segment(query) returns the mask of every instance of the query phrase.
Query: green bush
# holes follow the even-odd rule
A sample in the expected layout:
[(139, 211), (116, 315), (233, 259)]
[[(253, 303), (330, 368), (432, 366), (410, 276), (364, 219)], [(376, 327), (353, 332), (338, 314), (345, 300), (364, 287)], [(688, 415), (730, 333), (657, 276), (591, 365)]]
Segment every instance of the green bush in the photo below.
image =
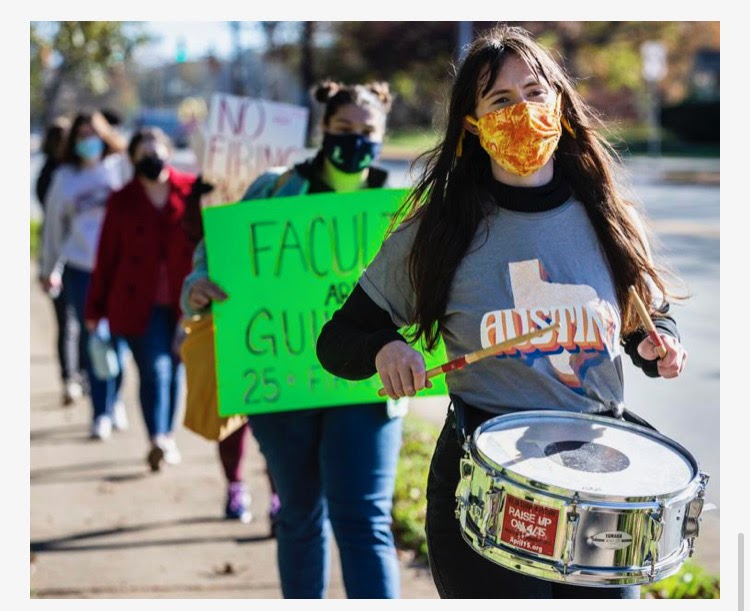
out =
[[(404, 419), (402, 445), (396, 479), (393, 512), (393, 530), (398, 549), (412, 551), (415, 563), (427, 565), (427, 547), (424, 528), (426, 512), (426, 487), (430, 461), (439, 433), (439, 428), (417, 417), (410, 415)], [(719, 577), (709, 573), (688, 559), (676, 574), (653, 584), (646, 585), (641, 588), (641, 598), (648, 599), (719, 599), (720, 583)]]
[(439, 433), (439, 428), (414, 416), (409, 415), (404, 418), (402, 444), (396, 479), (393, 509), (393, 530), (397, 546), (403, 550), (412, 550), (415, 562), (427, 564), (427, 548), (424, 528), (426, 513), (426, 487), (430, 461)]
[(687, 560), (676, 574), (653, 584), (641, 587), (641, 598), (652, 599), (720, 599), (720, 581), (719, 576), (710, 574), (692, 561)]
[[(650, 154), (649, 129), (647, 125), (639, 123), (613, 125), (603, 135), (622, 157), (626, 158), (635, 155)], [(688, 142), (666, 127), (658, 129), (660, 152), (664, 155), (689, 158), (700, 157), (718, 158), (720, 151), (718, 143), (706, 142)]]
[(439, 141), (441, 135), (430, 129), (402, 129), (400, 130), (391, 130), (383, 146), (383, 154), (404, 153), (413, 158), (419, 154), (435, 146)]
[(41, 222), (33, 219), (30, 222), (30, 254), (32, 259), (38, 258), (41, 238)]
[(680, 103), (662, 108), (661, 115), (662, 125), (689, 143), (710, 143), (718, 146), (720, 139), (720, 104), (718, 100), (707, 101), (703, 100), (687, 100)]

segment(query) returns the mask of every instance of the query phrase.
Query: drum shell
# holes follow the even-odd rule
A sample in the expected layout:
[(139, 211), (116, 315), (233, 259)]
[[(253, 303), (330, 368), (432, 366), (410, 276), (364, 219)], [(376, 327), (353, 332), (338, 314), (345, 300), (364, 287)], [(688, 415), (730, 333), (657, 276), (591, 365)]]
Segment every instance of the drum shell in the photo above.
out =
[[(468, 444), (468, 453), (461, 463), (461, 477), (457, 491), (457, 513), (463, 536), (475, 551), (506, 568), (549, 580), (574, 584), (606, 587), (643, 584), (662, 579), (674, 573), (692, 551), (693, 538), (685, 534), (693, 532), (694, 503), (701, 505), (707, 477), (699, 471), (697, 464), (687, 452), (696, 476), (682, 489), (668, 494), (645, 497), (616, 497), (579, 492), (529, 480), (515, 472), (502, 468), (476, 448), (476, 433), (473, 443)], [(554, 538), (554, 548), (535, 552), (500, 539), (508, 500), (518, 499), (555, 513), (557, 528)]]

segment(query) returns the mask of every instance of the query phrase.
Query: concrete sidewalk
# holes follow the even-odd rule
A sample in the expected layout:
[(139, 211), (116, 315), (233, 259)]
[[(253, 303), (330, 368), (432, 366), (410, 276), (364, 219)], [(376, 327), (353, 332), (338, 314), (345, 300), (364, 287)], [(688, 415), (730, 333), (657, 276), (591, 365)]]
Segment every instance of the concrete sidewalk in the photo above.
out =
[[(61, 392), (54, 349), (54, 323), (52, 305), (35, 280), (36, 269), (32, 263), (30, 299), (30, 489), (31, 597), (36, 598), (76, 599), (241, 598), (281, 599), (276, 562), (276, 541), (268, 538), (269, 526), (266, 514), (270, 494), (264, 469), (265, 464), (253, 439), (243, 470), (253, 496), (254, 521), (247, 525), (222, 519), (225, 488), (216, 445), (184, 429), (178, 429), (177, 438), (184, 463), (152, 475), (146, 463), (147, 438), (137, 400), (137, 373), (132, 362), (126, 362), (124, 396), (131, 425), (129, 431), (116, 433), (106, 442), (89, 441), (90, 407), (86, 399), (67, 409), (60, 405)], [(412, 565), (409, 553), (400, 554), (402, 573), (402, 599), (432, 599), (439, 598), (427, 568)], [(719, 528), (718, 511), (706, 514), (694, 560), (713, 573), (719, 572)], [(444, 420), (447, 398), (425, 398), (416, 400), (407, 418), (419, 418), (439, 424)], [(345, 598), (337, 552), (333, 545), (329, 598)]]
[[(32, 264), (30, 307), (30, 489), (31, 598), (240, 598), (281, 599), (276, 562), (276, 542), (268, 537), (269, 525), (266, 513), (270, 496), (262, 458), (253, 439), (243, 470), (253, 495), (254, 520), (248, 525), (222, 519), (225, 488), (216, 445), (182, 428), (176, 434), (184, 463), (152, 475), (146, 463), (147, 438), (137, 400), (137, 373), (132, 362), (126, 362), (124, 393), (130, 424), (129, 431), (116, 433), (106, 442), (89, 441), (90, 408), (87, 398), (68, 408), (61, 407), (61, 391), (54, 349), (54, 322), (52, 306), (35, 281), (36, 267)], [(438, 598), (435, 588), (426, 568), (410, 566), (410, 555), (402, 554), (402, 598)], [(335, 545), (332, 556), (329, 598), (346, 598)]]

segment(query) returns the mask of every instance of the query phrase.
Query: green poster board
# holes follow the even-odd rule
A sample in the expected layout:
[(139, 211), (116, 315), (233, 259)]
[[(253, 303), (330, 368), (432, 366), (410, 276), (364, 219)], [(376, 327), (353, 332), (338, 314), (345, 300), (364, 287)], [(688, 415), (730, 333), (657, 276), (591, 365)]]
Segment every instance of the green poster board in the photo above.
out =
[[(343, 303), (380, 247), (393, 217), (408, 191), (401, 189), (374, 189), (345, 194), (317, 194), (250, 201), (206, 208), (203, 213), (205, 237), (210, 277), (229, 294), (228, 300), (213, 305), (215, 332), (219, 414), (225, 416), (241, 413), (267, 413), (378, 401), (379, 375), (360, 381), (349, 381), (333, 376), (323, 369), (316, 357), (316, 341), (322, 326)], [(421, 396), (447, 394), (443, 377), (433, 378), (433, 388), (419, 392)], [(426, 358), (428, 369), (446, 361), (443, 345)]]

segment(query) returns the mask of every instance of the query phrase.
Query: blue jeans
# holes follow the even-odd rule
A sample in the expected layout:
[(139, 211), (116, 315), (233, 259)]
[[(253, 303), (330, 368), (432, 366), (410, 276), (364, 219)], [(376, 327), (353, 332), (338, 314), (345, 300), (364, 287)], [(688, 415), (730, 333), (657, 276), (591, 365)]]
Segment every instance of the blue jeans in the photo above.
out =
[(122, 382), (122, 368), (126, 346), (121, 340), (113, 339), (120, 363), (120, 373), (114, 379), (101, 380), (96, 377), (91, 364), (88, 352), (88, 342), (89, 334), (84, 321), (85, 304), (91, 273), (68, 265), (63, 271), (63, 286), (66, 301), (74, 306), (79, 328), (79, 345), (81, 349), (79, 355), (81, 367), (87, 374), (90, 387), (90, 393), (93, 409), (93, 419), (105, 414), (112, 416), (114, 405), (118, 398)]
[[(472, 408), (463, 411), (459, 404), (457, 415), (453, 410), (449, 413), (439, 437), (432, 457), (427, 486), (427, 502), (426, 531), (429, 559), (432, 576), (441, 598), (531, 599), (535, 598), (558, 599), (637, 599), (641, 595), (639, 586), (613, 587), (590, 587), (569, 585), (536, 578), (507, 569), (483, 557), (466, 543), (462, 536), (459, 522), (455, 515), (456, 502), (455, 493), (459, 481), (463, 434), (456, 433), (458, 428), (469, 435), (482, 423), (494, 415)], [(460, 422), (457, 427), (456, 415)]]
[(179, 358), (173, 354), (172, 346), (177, 320), (172, 308), (163, 306), (154, 306), (146, 330), (142, 335), (124, 337), (131, 350), (139, 375), (139, 397), (144, 421), (149, 437), (171, 433), (173, 429), (183, 368)]
[(349, 598), (398, 598), (400, 594), (399, 566), (391, 526), (392, 501), (402, 433), (402, 418), (389, 418), (384, 404), (380, 403), (249, 416), (249, 423), (266, 461), (279, 496), (281, 507), (276, 531), (278, 563), (283, 596), (287, 598), (324, 598), (328, 587), (330, 554), (329, 545), (331, 527), (339, 550), (346, 593)]

